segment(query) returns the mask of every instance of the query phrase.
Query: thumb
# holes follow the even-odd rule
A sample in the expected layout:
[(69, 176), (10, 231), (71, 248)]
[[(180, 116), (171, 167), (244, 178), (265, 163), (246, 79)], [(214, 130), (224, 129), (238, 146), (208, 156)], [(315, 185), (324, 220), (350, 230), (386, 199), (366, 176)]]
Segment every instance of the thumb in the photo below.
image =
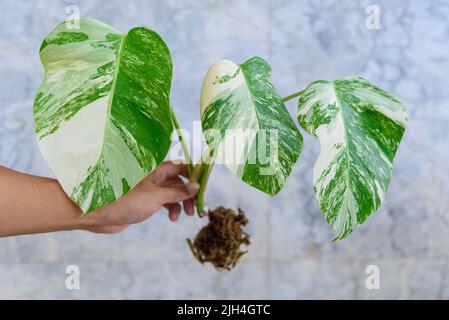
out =
[(199, 183), (190, 183), (190, 182), (186, 184), (178, 184), (171, 187), (162, 187), (158, 188), (154, 195), (162, 205), (166, 203), (175, 203), (183, 201), (191, 198), (196, 195), (199, 189)]

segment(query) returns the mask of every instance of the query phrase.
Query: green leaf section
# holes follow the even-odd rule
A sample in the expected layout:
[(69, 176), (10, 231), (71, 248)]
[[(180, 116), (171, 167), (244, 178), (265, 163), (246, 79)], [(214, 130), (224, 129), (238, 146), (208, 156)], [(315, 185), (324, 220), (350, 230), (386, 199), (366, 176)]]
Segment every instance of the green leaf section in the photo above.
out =
[(406, 127), (407, 118), (404, 106), (394, 97), (360, 77), (347, 77), (337, 81), (316, 81), (307, 87), (299, 100), (298, 119), (302, 127), (308, 132), (319, 139), (321, 146), (321, 151), (314, 168), (314, 186), (319, 206), (327, 221), (338, 234), (337, 239), (342, 239), (348, 235), (378, 209), (385, 197), (392, 173), (393, 160)]
[(238, 177), (250, 185), (272, 196), (281, 190), (299, 157), (302, 147), (302, 137), (293, 122), (284, 104), (270, 81), (271, 68), (267, 62), (257, 56), (240, 65), (227, 60), (220, 61), (210, 68), (204, 80), (201, 99), (202, 125), (209, 147), (216, 151), (217, 161), (223, 163)]
[(134, 187), (164, 159), (169, 149), (172, 127), (169, 98), (172, 75), (172, 62), (167, 46), (158, 34), (143, 27), (132, 28), (126, 35), (95, 19), (80, 19), (80, 29), (69, 29), (63, 21), (43, 41), (40, 51), (41, 60), (45, 70), (45, 78), (37, 93), (34, 105), (35, 127), (41, 151), (67, 194), (86, 212), (90, 212), (117, 199)]

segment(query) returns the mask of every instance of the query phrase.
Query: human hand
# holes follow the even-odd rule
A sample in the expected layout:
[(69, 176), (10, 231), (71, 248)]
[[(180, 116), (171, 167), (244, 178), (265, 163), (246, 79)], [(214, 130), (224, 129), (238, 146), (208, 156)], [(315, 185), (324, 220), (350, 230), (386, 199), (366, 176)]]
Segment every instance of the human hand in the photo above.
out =
[(149, 218), (162, 207), (167, 208), (170, 221), (177, 221), (181, 211), (181, 206), (180, 202), (182, 202), (185, 213), (191, 217), (194, 213), (194, 207), (192, 199), (198, 191), (199, 185), (195, 183), (184, 183), (180, 176), (186, 177), (187, 169), (185, 164), (176, 164), (169, 161), (163, 163), (142, 181), (131, 191), (116, 201), (104, 207), (97, 210), (82, 218), (86, 220), (84, 229), (90, 231), (100, 233), (114, 233), (122, 231), (129, 225), (141, 222)]

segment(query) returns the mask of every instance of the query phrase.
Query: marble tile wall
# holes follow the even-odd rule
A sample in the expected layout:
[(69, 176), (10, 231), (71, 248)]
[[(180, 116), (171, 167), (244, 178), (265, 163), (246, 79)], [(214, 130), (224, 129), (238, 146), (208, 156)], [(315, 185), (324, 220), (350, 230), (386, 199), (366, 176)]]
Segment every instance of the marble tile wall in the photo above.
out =
[[(449, 1), (378, 0), (364, 1), (285, 0), (131, 1), (105, 0), (77, 1), (1, 1), (0, 13), (0, 165), (33, 174), (53, 176), (39, 152), (33, 133), (32, 101), (44, 74), (37, 55), (41, 40), (57, 22), (66, 18), (66, 5), (79, 5), (82, 17), (96, 17), (123, 31), (137, 25), (145, 25), (158, 31), (167, 42), (172, 52), (175, 67), (172, 102), (186, 128), (199, 117), (199, 95), (202, 79), (209, 65), (224, 57), (240, 63), (255, 54), (271, 62), (273, 81), (281, 95), (287, 95), (318, 79), (332, 79), (351, 74), (361, 75), (396, 95), (407, 107), (409, 118), (407, 131), (396, 158), (392, 182), (385, 202), (381, 209), (346, 240), (332, 244), (333, 234), (318, 211), (312, 188), (312, 167), (320, 148), (318, 143), (306, 135), (302, 157), (281, 193), (272, 198), (248, 187), (222, 168), (215, 168), (207, 194), (210, 205), (242, 206), (251, 218), (248, 229), (254, 239), (249, 253), (234, 271), (218, 273), (209, 266), (201, 266), (191, 256), (184, 239), (194, 235), (203, 222), (183, 217), (177, 224), (170, 223), (164, 214), (158, 214), (145, 223), (133, 226), (123, 233), (114, 235), (98, 235), (79, 231), (0, 239), (0, 298), (86, 298), (241, 298), (364, 299), (449, 298), (449, 170), (448, 159), (449, 91), (446, 78), (449, 73)], [(79, 265), (81, 272), (81, 290), (65, 289), (65, 267), (70, 264)], [(367, 290), (365, 268), (373, 264), (380, 268), (380, 290)], [(377, 5), (380, 10), (380, 30), (366, 28), (367, 5)], [(287, 103), (293, 115), (295, 103)]]

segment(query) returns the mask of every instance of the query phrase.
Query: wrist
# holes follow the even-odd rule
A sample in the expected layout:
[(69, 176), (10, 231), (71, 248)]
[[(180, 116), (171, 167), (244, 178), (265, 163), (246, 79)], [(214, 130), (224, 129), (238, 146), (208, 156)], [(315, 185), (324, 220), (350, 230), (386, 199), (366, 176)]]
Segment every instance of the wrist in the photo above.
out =
[(60, 230), (85, 230), (90, 231), (110, 225), (118, 225), (121, 223), (115, 223), (109, 219), (111, 212), (117, 213), (122, 211), (122, 201), (116, 201), (108, 205), (104, 206), (86, 214), (68, 197), (56, 180), (53, 180), (52, 187), (60, 190), (54, 193), (60, 195), (61, 199), (60, 200), (64, 204), (58, 208), (66, 208), (58, 211), (65, 213), (61, 221), (59, 219), (59, 225), (55, 227), (55, 231)]
[(77, 229), (84, 230), (89, 230), (92, 228), (98, 227), (103, 225), (101, 218), (102, 212), (104, 211), (103, 207), (84, 215), (82, 214), (76, 218), (74, 222), (77, 225)]
[(54, 191), (50, 194), (54, 194), (57, 199), (54, 199), (55, 203), (59, 203), (62, 205), (58, 206), (62, 214), (63, 211), (64, 213), (57, 229), (62, 230), (84, 230), (92, 227), (94, 223), (93, 219), (89, 219), (89, 216), (84, 216), (82, 211), (67, 195), (63, 190), (58, 181), (51, 179), (50, 185), (53, 190)]
[(84, 230), (89, 230), (110, 225), (118, 224), (120, 223), (116, 223), (110, 219), (111, 211), (117, 213), (121, 209), (117, 206), (117, 201), (110, 204), (106, 205), (86, 214), (81, 213), (77, 218), (75, 222), (77, 224), (77, 228)]

